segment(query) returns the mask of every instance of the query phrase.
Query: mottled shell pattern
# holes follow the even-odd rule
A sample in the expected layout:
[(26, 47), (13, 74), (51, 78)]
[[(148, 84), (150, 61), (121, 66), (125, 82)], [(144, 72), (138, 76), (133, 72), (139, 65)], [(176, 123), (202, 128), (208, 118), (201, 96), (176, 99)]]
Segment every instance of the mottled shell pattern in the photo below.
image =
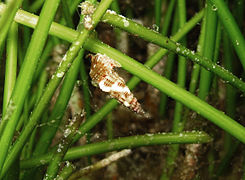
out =
[(140, 114), (144, 114), (144, 110), (141, 107), (137, 100), (127, 86), (123, 78), (122, 79), (114, 69), (116, 67), (121, 67), (121, 65), (116, 61), (108, 57), (108, 56), (97, 53), (96, 55), (89, 55), (91, 59), (91, 63), (90, 76), (92, 79), (92, 84), (99, 87), (102, 91), (107, 92), (109, 93), (111, 97), (117, 99), (119, 102), (133, 111)]

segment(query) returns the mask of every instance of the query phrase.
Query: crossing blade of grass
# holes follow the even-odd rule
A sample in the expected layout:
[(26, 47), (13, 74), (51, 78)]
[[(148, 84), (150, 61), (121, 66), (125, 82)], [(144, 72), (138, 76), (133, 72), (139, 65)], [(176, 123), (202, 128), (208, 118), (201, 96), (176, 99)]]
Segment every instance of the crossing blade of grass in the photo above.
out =
[(60, 173), (58, 174), (57, 179), (64, 179), (64, 180), (69, 178), (69, 177), (76, 169), (76, 168), (71, 162), (67, 161), (64, 163), (66, 163), (64, 167)]
[(50, 121), (54, 120), (56, 121), (52, 124), (52, 126), (45, 127), (45, 128), (39, 139), (39, 140), (36, 145), (35, 149), (32, 156), (36, 156), (45, 153), (47, 150), (52, 141), (52, 140), (55, 135), (61, 121), (66, 108), (73, 90), (76, 81), (80, 66), (80, 62), (83, 57), (84, 51), (85, 50), (82, 50), (72, 64), (70, 69), (69, 70), (66, 74), (60, 93), (57, 99), (51, 114), (49, 118), (48, 122), (52, 122)]
[(114, 0), (111, 4), (111, 9), (118, 13), (120, 12), (120, 9), (119, 5), (118, 0)]
[[(6, 49), (7, 57), (5, 67), (5, 74), (4, 87), (3, 106), (2, 104), (3, 109), (2, 114), (3, 112), (3, 117), (5, 115), (7, 106), (9, 101), (15, 84), (17, 72), (17, 57), (18, 45), (17, 41), (18, 37), (18, 24), (15, 22), (13, 22), (8, 33), (7, 38)], [(13, 174), (17, 175), (19, 173), (15, 174), (18, 167), (19, 163), (14, 164), (11, 168), (13, 171), (11, 171), (7, 174)], [(0, 134), (0, 138), (2, 135), (3, 134)]]
[(45, 180), (51, 180), (55, 179), (59, 170), (60, 164), (63, 159), (64, 156), (72, 143), (72, 137), (76, 134), (76, 130), (77, 130), (84, 117), (79, 114), (77, 116), (73, 117), (73, 118), (70, 123), (66, 128), (64, 133), (64, 137), (60, 140), (59, 144), (53, 154), (52, 161), (50, 161), (47, 171), (44, 177)]
[(161, 34), (164, 36), (166, 36), (168, 32), (169, 26), (171, 22), (172, 14), (174, 8), (175, 2), (177, 0), (170, 0), (168, 6), (165, 17), (164, 18), (164, 22), (162, 26)]
[[(169, 2), (169, 5), (166, 13), (162, 30), (162, 32), (161, 32), (163, 36), (166, 36), (168, 31), (168, 27), (169, 27), (175, 3), (175, 0), (173, 0)], [(169, 53), (165, 67), (163, 74), (163, 76), (167, 78), (167, 79), (171, 79), (173, 68), (174, 63), (175, 55), (174, 53)], [(168, 98), (166, 94), (162, 93), (161, 94), (159, 108), (159, 116), (161, 117), (165, 117), (166, 113), (167, 106), (167, 102)], [(176, 34), (176, 33), (178, 29), (178, 13), (175, 13), (173, 18), (172, 33), (170, 34)]]
[(49, 57), (52, 50), (55, 45), (51, 39), (49, 40), (48, 41), (44, 49), (41, 57), (40, 58), (39, 63), (38, 61), (38, 66), (34, 74), (33, 80), (32, 80), (34, 84), (35, 81), (36, 83), (36, 81), (44, 69), (45, 66), (47, 62), (48, 58)]
[[(200, 131), (194, 132), (170, 133), (149, 134), (126, 137), (123, 137), (115, 139), (102, 142), (94, 143), (76, 147), (69, 149), (64, 158), (64, 160), (72, 160), (97, 154), (118, 150), (125, 149), (129, 149), (144, 146), (148, 146), (164, 144), (174, 144), (179, 143), (177, 144), (196, 143), (207, 143), (213, 140), (209, 135), (204, 132)], [(20, 162), (20, 167), (24, 169), (38, 166), (43, 165), (49, 163), (52, 159), (52, 153), (48, 153), (28, 160), (24, 160)]]
[[(217, 22), (217, 18), (216, 14), (213, 10), (211, 5), (208, 3), (206, 10), (205, 16), (206, 20), (205, 27), (205, 34), (203, 52), (203, 56), (209, 59), (211, 59), (213, 60), (214, 55), (216, 38)], [(212, 80), (212, 73), (203, 68), (201, 68), (200, 80), (198, 96), (203, 100), (208, 96), (210, 87)], [(218, 47), (217, 47), (218, 49), (220, 48)]]
[[(239, 145), (239, 142), (234, 140), (230, 134), (226, 133), (225, 132), (224, 143), (224, 152), (221, 161), (218, 165), (216, 172), (216, 177), (218, 177), (224, 173), (227, 169), (234, 154)], [(227, 84), (226, 89), (226, 93), (225, 106), (226, 112), (230, 117), (234, 118), (236, 117), (237, 99), (238, 95), (236, 90), (231, 86)], [(234, 53), (231, 42), (228, 38), (227, 34), (224, 31), (223, 34), (224, 57), (224, 64), (227, 69), (233, 73), (235, 68), (233, 60), (235, 59)]]
[[(180, 87), (185, 88), (186, 79), (186, 75), (187, 67), (186, 60), (183, 56), (179, 56), (178, 61), (178, 72), (177, 83), (179, 86)], [(179, 132), (183, 130), (184, 124), (182, 121), (182, 114), (183, 106), (181, 103), (177, 102), (176, 103), (174, 115), (173, 129), (173, 132)], [(178, 0), (178, 7), (179, 23), (180, 29), (183, 27), (186, 22), (186, 5), (185, 1), (181, 0)], [(183, 44), (187, 45), (186, 44), (186, 38), (182, 39)]]
[(0, 125), (0, 135), (2, 131), (3, 133), (1, 137), (0, 143), (5, 145), (1, 148), (0, 155), (0, 169), (2, 169), (8, 150), (10, 144), (21, 113), (26, 95), (30, 87), (36, 66), (47, 38), (50, 26), (53, 20), (54, 16), (59, 4), (59, 0), (46, 0), (40, 15), (40, 18), (37, 24), (37, 27), (34, 32), (30, 43), (23, 63), (20, 70), (8, 107), (6, 111), (6, 115), (4, 116), (2, 121)]
[(162, 0), (155, 0), (154, 9), (155, 7), (155, 22), (158, 28), (160, 28), (161, 16), (162, 4)]
[(14, 19), (15, 15), (17, 11), (20, 7), (23, 1), (24, 0), (8, 0), (7, 2), (7, 6), (4, 11), (0, 19), (0, 46), (1, 48), (4, 44), (5, 39), (7, 35), (9, 29)]
[[(7, 105), (11, 96), (15, 83), (16, 79), (17, 67), (17, 49), (18, 43), (17, 45), (18, 29), (18, 24), (14, 22), (13, 22), (8, 35), (7, 42), (7, 56), (5, 72), (5, 79), (3, 103), (3, 117), (6, 111)], [(0, 135), (1, 137), (1, 132)]]
[(245, 50), (244, 52), (245, 46), (245, 41), (244, 37), (237, 24), (235, 20), (224, 1), (225, 0), (208, 0), (212, 7), (213, 7), (213, 11), (217, 12), (218, 15), (226, 31), (230, 38), (234, 48), (239, 58), (244, 70), (245, 70)]
[[(219, 50), (219, 47), (216, 47), (216, 40), (218, 39), (217, 34), (217, 27), (218, 29), (217, 23), (218, 25), (216, 13), (214, 12), (210, 3), (206, 2), (207, 4), (205, 15), (205, 21), (206, 19), (205, 28), (205, 34), (203, 50), (203, 56), (209, 59), (212, 59), (213, 62), (215, 62), (214, 56), (215, 54), (215, 50)], [(205, 101), (207, 96), (209, 95), (212, 82), (215, 81), (213, 74), (203, 68), (201, 68), (200, 79), (198, 95), (199, 98)], [(213, 163), (214, 157), (214, 151), (210, 150), (208, 154), (209, 165), (209, 178), (211, 178), (210, 176), (213, 172), (214, 162)], [(220, 52), (218, 51), (216, 51), (216, 52)]]
[(73, 23), (71, 14), (66, 0), (61, 0), (62, 6), (62, 11), (64, 15), (64, 17), (66, 21), (67, 26), (71, 28), (74, 28), (74, 24)]
[[(80, 76), (82, 83), (83, 100), (85, 113), (85, 120), (89, 119), (89, 118), (91, 115), (91, 109), (90, 96), (89, 81), (88, 72), (87, 74), (86, 66), (84, 62), (84, 60), (83, 58), (80, 64)], [(86, 136), (86, 142), (89, 143), (90, 143), (90, 137), (91, 135), (89, 131)], [(89, 0), (87, 1), (93, 4), (96, 5), (97, 1), (95, 0)], [(91, 164), (91, 157), (88, 157), (88, 163)], [(113, 1), (114, 3), (114, 5), (117, 1), (113, 0), (110, 6), (112, 6)], [(81, 17), (81, 21), (83, 18), (84, 17)], [(78, 27), (79, 29), (79, 24)]]
[[(84, 61), (84, 58), (81, 62), (80, 71), (80, 75), (82, 83), (83, 95), (84, 103), (84, 107), (86, 120), (90, 118), (91, 114), (91, 108), (90, 97), (91, 93), (90, 95), (89, 82), (89, 78), (87, 73), (86, 68)], [(87, 143), (90, 143), (90, 132), (88, 132), (86, 136), (86, 139)], [(90, 157), (88, 157), (88, 161), (90, 162)]]
[[(30, 137), (28, 141), (24, 147), (21, 154), (21, 159), (28, 157), (32, 157), (31, 156), (33, 152), (33, 149), (34, 145), (36, 142), (36, 138), (37, 128), (35, 128)], [(45, 69), (41, 74), (39, 79), (38, 82), (37, 92), (35, 94), (35, 104), (36, 104), (41, 96), (43, 91), (45, 88), (47, 81), (47, 73)], [(33, 108), (32, 103), (29, 103), (31, 100), (26, 99), (25, 105), (27, 106), (26, 111), (25, 109), (27, 115), (25, 120), (25, 124), (27, 123), (28, 117), (31, 109)]]
[[(179, 145), (178, 144), (174, 145), (168, 146), (168, 151), (166, 159), (166, 164), (165, 162), (163, 173), (161, 177), (162, 180), (165, 179), (170, 179), (172, 175), (174, 169), (174, 165), (179, 153)], [(176, 102), (174, 112), (174, 116), (172, 128), (172, 132), (181, 132), (184, 128), (184, 124), (185, 124), (183, 115), (183, 106), (180, 102)], [(179, 56), (178, 59), (178, 67), (177, 84), (180, 87), (185, 88), (186, 78), (186, 73), (187, 67), (186, 60), (183, 56)], [(184, 25), (186, 22), (186, 5), (185, 1), (181, 0), (178, 0), (177, 3), (176, 13), (178, 13), (179, 25), (180, 30)], [(185, 38), (181, 41), (185, 46), (186, 44), (186, 38)]]
[[(195, 94), (197, 85), (198, 85), (199, 80), (200, 68), (201, 68), (200, 65), (195, 63), (193, 66), (192, 70), (190, 83), (189, 86), (189, 92), (193, 94)], [(204, 43), (205, 33), (206, 33), (205, 28), (206, 18), (204, 17), (202, 21), (202, 23), (199, 38), (197, 48), (197, 53), (202, 56), (203, 52)], [(185, 123), (188, 119), (188, 117), (190, 110), (190, 109), (186, 108), (184, 113), (183, 118), (185, 118)]]
[(37, 0), (33, 1), (33, 2), (30, 7), (29, 10), (29, 11), (33, 13), (38, 11), (42, 6), (44, 2), (44, 0)]

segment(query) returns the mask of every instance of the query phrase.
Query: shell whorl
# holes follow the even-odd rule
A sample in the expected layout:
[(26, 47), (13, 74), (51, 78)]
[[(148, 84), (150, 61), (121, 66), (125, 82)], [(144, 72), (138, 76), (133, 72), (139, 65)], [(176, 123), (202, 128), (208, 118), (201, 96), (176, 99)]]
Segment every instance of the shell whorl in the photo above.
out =
[(127, 86), (123, 78), (119, 76), (117, 72), (113, 69), (116, 67), (121, 67), (121, 65), (116, 61), (112, 59), (105, 55), (99, 54), (99, 53), (95, 55), (89, 55), (91, 59), (91, 63), (90, 76), (92, 80), (92, 84), (94, 84), (98, 86), (102, 91), (107, 92), (109, 93), (111, 97), (117, 99), (118, 101), (119, 102), (133, 111), (140, 114), (144, 114), (144, 111), (139, 103), (130, 90)]

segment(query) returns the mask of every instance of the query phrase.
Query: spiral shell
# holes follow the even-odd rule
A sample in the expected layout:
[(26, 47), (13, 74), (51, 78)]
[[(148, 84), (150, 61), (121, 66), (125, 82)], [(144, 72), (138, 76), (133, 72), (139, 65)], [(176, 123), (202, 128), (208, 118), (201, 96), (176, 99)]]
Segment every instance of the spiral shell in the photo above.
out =
[(127, 86), (123, 78), (122, 79), (114, 69), (116, 67), (121, 67), (121, 65), (116, 61), (108, 57), (108, 56), (97, 53), (96, 55), (89, 55), (91, 58), (91, 63), (90, 76), (92, 80), (92, 84), (99, 87), (102, 91), (107, 92), (109, 93), (111, 97), (117, 99), (118, 101), (119, 102), (133, 111), (137, 113), (144, 114), (144, 110), (141, 107), (137, 100)]

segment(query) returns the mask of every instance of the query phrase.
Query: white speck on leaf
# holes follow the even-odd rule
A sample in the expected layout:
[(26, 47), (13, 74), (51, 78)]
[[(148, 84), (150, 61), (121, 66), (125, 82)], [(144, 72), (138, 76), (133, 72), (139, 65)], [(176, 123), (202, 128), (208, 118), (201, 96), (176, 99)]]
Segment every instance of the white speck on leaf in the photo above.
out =
[(60, 78), (64, 76), (64, 72), (60, 72), (59, 74), (58, 72), (56, 76), (59, 78)]
[(128, 27), (129, 25), (129, 21), (125, 19), (123, 19), (124, 27)]

